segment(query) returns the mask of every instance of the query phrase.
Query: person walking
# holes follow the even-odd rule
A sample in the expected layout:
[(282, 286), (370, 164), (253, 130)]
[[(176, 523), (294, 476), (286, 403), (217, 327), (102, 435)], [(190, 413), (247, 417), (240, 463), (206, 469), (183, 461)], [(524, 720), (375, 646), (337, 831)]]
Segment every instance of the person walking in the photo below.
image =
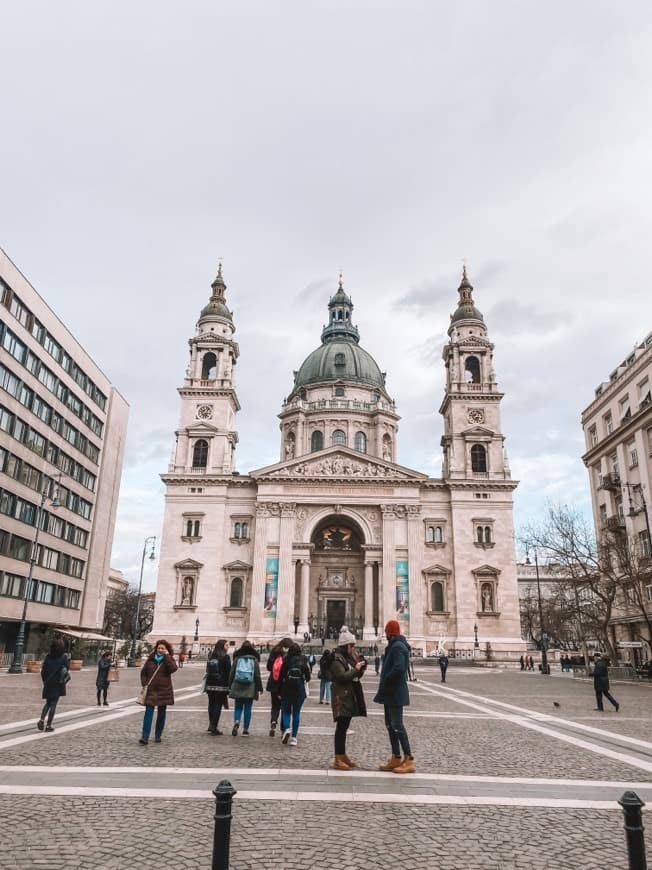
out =
[(444, 652), (439, 658), (439, 664), (441, 675), (441, 682), (446, 684), (446, 674), (449, 664), (449, 660), (447, 655)]
[(375, 672), (376, 675), (378, 675), (380, 671), (381, 660), (379, 655), (376, 653), (374, 660)]
[(526, 663), (523, 655), (521, 655), (519, 660), (520, 666), (520, 670), (523, 671), (526, 669)]
[(177, 664), (174, 659), (172, 647), (167, 640), (160, 639), (156, 643), (153, 651), (144, 663), (140, 674), (141, 686), (148, 686), (146, 698), (146, 703), (142, 726), (142, 734), (139, 740), (140, 745), (147, 745), (149, 742), (155, 707), (157, 711), (155, 729), (155, 743), (160, 743), (166, 720), (167, 707), (174, 704), (174, 695), (172, 681), (172, 675), (177, 669)]
[(278, 723), (280, 719), (281, 707), (281, 671), (283, 663), (283, 658), (289, 649), (293, 642), (290, 638), (285, 637), (274, 646), (268, 657), (266, 665), (269, 674), (266, 689), (270, 694), (271, 698), (271, 707), (269, 737), (274, 737)]
[(68, 667), (68, 658), (64, 651), (64, 645), (62, 641), (56, 639), (51, 642), (50, 650), (41, 665), (41, 677), (43, 685), (41, 698), (45, 700), (37, 725), (38, 731), (54, 732), (53, 721), (59, 698), (66, 695), (66, 685), (70, 678)]
[(532, 655), (530, 655), (529, 658), (529, 670), (533, 672), (534, 670), (534, 661)]
[(298, 644), (293, 643), (284, 658), (281, 671), (281, 725), (283, 732), (282, 742), (287, 745), (296, 746), (299, 726), (301, 709), (306, 698), (306, 684), (311, 680), (311, 669)]
[(227, 652), (227, 641), (222, 639), (217, 641), (207, 663), (205, 678), (205, 689), (208, 701), (209, 733), (215, 736), (220, 736), (224, 733), (218, 728), (222, 708), (228, 709), (229, 678), (231, 666), (231, 659)]
[(101, 707), (101, 694), (103, 697), (103, 706), (109, 706), (107, 698), (109, 686), (109, 674), (112, 663), (112, 655), (110, 651), (105, 651), (99, 660), (98, 665), (96, 681), (97, 699), (97, 705)]
[(610, 693), (610, 689), (608, 672), (609, 659), (607, 655), (599, 656), (596, 656), (594, 668), (594, 687), (597, 705), (595, 709), (597, 711), (604, 712), (603, 701), (603, 695), (607, 698), (618, 713), (620, 705)]
[(331, 699), (332, 679), (330, 670), (330, 666), (332, 655), (329, 650), (325, 650), (319, 661), (318, 677), (320, 680), (320, 691), (319, 704), (326, 704), (330, 703)]
[[(410, 649), (406, 639), (402, 636), (400, 626), (397, 620), (389, 620), (385, 627), (385, 633), (388, 645), (385, 654), (378, 689), (373, 701), (384, 705), (385, 723), (389, 736), (392, 754), (389, 760), (379, 770), (402, 774), (415, 773), (415, 762), (411, 750), (407, 733), (403, 721), (403, 707), (409, 705), (409, 693), (407, 683)], [(400, 758), (403, 750), (403, 759)]]
[(334, 737), (335, 760), (332, 768), (345, 771), (357, 767), (356, 763), (350, 759), (346, 752), (346, 736), (352, 717), (366, 717), (367, 713), (363, 690), (360, 680), (365, 671), (366, 662), (355, 653), (355, 636), (343, 625), (338, 638), (338, 646), (333, 653), (329, 669), (332, 677), (332, 690), (331, 703), (333, 716), (336, 726)]
[(259, 664), (260, 655), (249, 641), (245, 640), (239, 649), (235, 652), (229, 676), (229, 697), (235, 700), (234, 723), (232, 730), (232, 736), (237, 736), (241, 720), (244, 716), (244, 725), (242, 736), (249, 736), (249, 729), (251, 718), (253, 701), (258, 699), (263, 690)]

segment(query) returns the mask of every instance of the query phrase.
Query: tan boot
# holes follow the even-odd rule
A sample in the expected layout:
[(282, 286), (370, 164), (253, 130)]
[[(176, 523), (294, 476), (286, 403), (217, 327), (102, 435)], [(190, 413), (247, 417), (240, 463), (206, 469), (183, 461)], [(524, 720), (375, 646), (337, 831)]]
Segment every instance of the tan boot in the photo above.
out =
[(345, 771), (350, 771), (352, 768), (347, 764), (345, 758), (347, 757), (344, 755), (335, 755), (335, 760), (333, 765), (333, 769)]
[(353, 761), (349, 758), (347, 754), (344, 754), (343, 758), (346, 764), (351, 768), (355, 768), (359, 765)]
[(398, 757), (392, 755), (388, 761), (383, 765), (379, 767), (379, 770), (387, 772), (392, 771), (396, 768), (400, 766), (403, 762), (400, 756)]
[(402, 763), (398, 766), (394, 767), (393, 772), (400, 774), (407, 774), (415, 772), (415, 764), (413, 756), (405, 756)]

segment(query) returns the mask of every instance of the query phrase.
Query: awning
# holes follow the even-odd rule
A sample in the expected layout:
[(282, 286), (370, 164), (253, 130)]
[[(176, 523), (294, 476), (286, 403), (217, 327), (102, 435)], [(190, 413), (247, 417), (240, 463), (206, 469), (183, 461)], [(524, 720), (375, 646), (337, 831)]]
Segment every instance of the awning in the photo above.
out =
[(101, 634), (87, 630), (87, 631), (75, 629), (71, 629), (66, 627), (55, 626), (55, 630), (59, 633), (81, 639), (95, 641), (105, 641), (112, 644), (114, 642), (114, 638), (105, 636)]

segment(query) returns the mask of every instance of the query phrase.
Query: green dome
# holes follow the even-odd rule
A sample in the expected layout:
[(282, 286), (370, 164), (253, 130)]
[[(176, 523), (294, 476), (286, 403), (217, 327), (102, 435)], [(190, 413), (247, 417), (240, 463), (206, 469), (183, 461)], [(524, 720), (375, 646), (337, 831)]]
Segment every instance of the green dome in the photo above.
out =
[(348, 339), (340, 340), (335, 339), (323, 344), (308, 356), (295, 376), (294, 388), (329, 381), (342, 381), (362, 384), (385, 389), (385, 379), (373, 357), (356, 343)]
[(204, 319), (212, 317), (224, 318), (230, 321), (232, 320), (232, 314), (222, 300), (212, 300), (201, 310), (200, 319)]
[(473, 319), (483, 321), (483, 316), (473, 303), (465, 303), (459, 305), (451, 318), (452, 323), (453, 322), (464, 319)]

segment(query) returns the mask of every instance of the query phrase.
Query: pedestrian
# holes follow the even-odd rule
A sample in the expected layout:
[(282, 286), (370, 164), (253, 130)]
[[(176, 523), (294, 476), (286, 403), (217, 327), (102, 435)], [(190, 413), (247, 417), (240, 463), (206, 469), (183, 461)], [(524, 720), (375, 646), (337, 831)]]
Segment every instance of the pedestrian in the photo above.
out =
[(271, 699), (271, 707), (269, 737), (274, 737), (278, 723), (280, 719), (281, 707), (281, 671), (283, 663), (283, 658), (289, 649), (293, 642), (289, 637), (284, 637), (273, 648), (268, 657), (266, 666), (269, 673), (266, 689), (270, 693)]
[(381, 661), (380, 656), (376, 653), (374, 660), (375, 672), (376, 675), (378, 675), (380, 671), (380, 667)]
[(186, 655), (184, 652), (180, 652), (178, 658), (178, 662), (179, 662), (178, 666), (179, 668), (183, 668), (185, 661)]
[(521, 655), (519, 660), (520, 666), (520, 671), (524, 671), (526, 667), (526, 663), (523, 655)]
[(618, 713), (620, 705), (610, 693), (609, 679), (608, 672), (609, 659), (607, 655), (599, 656), (597, 654), (594, 667), (594, 687), (597, 705), (595, 709), (597, 711), (604, 712), (603, 701), (603, 695), (607, 698)]
[(167, 640), (160, 639), (156, 643), (153, 651), (144, 663), (140, 674), (141, 686), (148, 686), (147, 691), (140, 743), (146, 746), (149, 742), (155, 707), (157, 711), (155, 729), (155, 743), (160, 743), (165, 725), (167, 708), (174, 704), (174, 695), (172, 683), (172, 675), (177, 669), (177, 664), (174, 659), (172, 647)]
[(409, 705), (409, 693), (407, 683), (407, 676), (409, 664), (410, 647), (402, 635), (398, 620), (389, 620), (385, 627), (385, 633), (388, 643), (384, 658), (379, 685), (374, 701), (384, 706), (385, 722), (391, 744), (392, 756), (380, 769), (401, 774), (415, 773), (415, 764), (403, 720), (403, 707)]
[(190, 662), (192, 659), (192, 650), (189, 650), (188, 653), (188, 661)]
[(103, 697), (103, 706), (109, 706), (107, 698), (109, 686), (109, 674), (112, 663), (112, 655), (110, 651), (105, 651), (102, 655), (98, 662), (98, 667), (96, 680), (97, 698), (97, 705), (101, 707), (101, 694)]
[(311, 680), (311, 671), (309, 665), (298, 644), (293, 643), (284, 657), (281, 672), (281, 725), (283, 733), (282, 742), (287, 745), (296, 746), (302, 706), (306, 698), (306, 684)]
[(231, 659), (227, 652), (227, 641), (222, 639), (217, 641), (207, 663), (205, 678), (205, 689), (208, 701), (209, 733), (215, 736), (220, 736), (224, 733), (218, 729), (221, 709), (228, 709), (229, 678), (231, 666)]
[(232, 736), (237, 736), (241, 719), (244, 718), (244, 725), (242, 736), (249, 736), (249, 729), (251, 718), (253, 701), (258, 699), (263, 690), (259, 664), (260, 655), (249, 641), (245, 640), (240, 647), (234, 654), (229, 677), (229, 697), (235, 700), (234, 723), (232, 730)]
[(43, 685), (42, 697), (45, 701), (37, 725), (38, 731), (54, 732), (52, 724), (59, 698), (66, 695), (66, 685), (70, 678), (68, 667), (68, 658), (64, 651), (64, 646), (62, 641), (54, 639), (51, 644), (50, 649), (41, 666), (41, 677)]
[(325, 650), (320, 659), (319, 664), (318, 677), (320, 680), (320, 695), (319, 704), (328, 704), (331, 700), (332, 678), (330, 670), (330, 664), (332, 657), (331, 651)]
[(439, 658), (439, 664), (441, 675), (441, 682), (446, 684), (446, 674), (449, 663), (448, 657), (444, 652)]
[(311, 675), (315, 664), (316, 664), (316, 656), (312, 652), (308, 658), (308, 662), (310, 669)]
[(337, 770), (350, 770), (358, 766), (349, 758), (346, 752), (346, 736), (352, 718), (358, 716), (367, 717), (366, 705), (360, 680), (365, 671), (366, 661), (358, 656), (355, 650), (355, 636), (343, 625), (338, 638), (338, 646), (332, 655), (329, 669), (332, 677), (332, 692), (331, 703), (334, 720), (336, 724), (334, 739), (335, 760), (333, 766)]
[(530, 655), (529, 658), (529, 670), (533, 672), (534, 670), (534, 661), (532, 655)]

